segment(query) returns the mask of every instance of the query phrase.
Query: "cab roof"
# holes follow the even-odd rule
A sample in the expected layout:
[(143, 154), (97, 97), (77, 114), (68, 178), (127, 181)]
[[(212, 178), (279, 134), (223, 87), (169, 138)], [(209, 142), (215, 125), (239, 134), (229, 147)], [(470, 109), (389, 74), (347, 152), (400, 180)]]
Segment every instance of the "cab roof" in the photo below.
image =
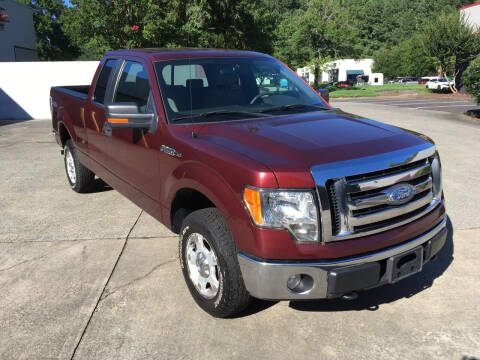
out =
[(134, 56), (149, 59), (153, 61), (158, 60), (164, 60), (188, 58), (213, 57), (270, 57), (269, 55), (257, 52), (239, 50), (204, 48), (140, 48), (136, 49), (123, 49), (106, 52), (104, 56)]

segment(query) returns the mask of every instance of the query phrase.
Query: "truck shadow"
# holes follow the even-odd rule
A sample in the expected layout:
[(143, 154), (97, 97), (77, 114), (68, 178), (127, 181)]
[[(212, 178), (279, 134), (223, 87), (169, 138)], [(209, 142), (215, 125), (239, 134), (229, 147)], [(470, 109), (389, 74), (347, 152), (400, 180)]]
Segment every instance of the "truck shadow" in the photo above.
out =
[(467, 110), (465, 113), (465, 115), (470, 116), (477, 119), (480, 119), (480, 108), (475, 109)]
[(323, 300), (301, 301), (290, 301), (290, 307), (297, 310), (304, 311), (333, 312), (331, 311), (353, 311), (366, 310), (375, 311), (383, 304), (390, 303), (403, 298), (409, 298), (432, 286), (435, 279), (443, 274), (453, 261), (454, 246), (453, 243), (453, 228), (449, 217), (447, 220), (447, 238), (444, 246), (433, 261), (431, 261), (424, 266), (423, 271), (399, 282), (395, 284), (389, 284), (369, 290), (359, 292), (359, 296), (356, 300), (350, 301), (339, 299)]
[(88, 192), (91, 193), (96, 193), (113, 190), (114, 189), (100, 178), (95, 178), (94, 182), (92, 186)]

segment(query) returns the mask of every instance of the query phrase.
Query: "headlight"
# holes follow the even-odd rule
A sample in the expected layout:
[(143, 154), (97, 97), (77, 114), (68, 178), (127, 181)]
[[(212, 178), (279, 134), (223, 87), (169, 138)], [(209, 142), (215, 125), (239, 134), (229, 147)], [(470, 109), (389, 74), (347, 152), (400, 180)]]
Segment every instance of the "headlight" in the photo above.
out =
[(436, 152), (433, 160), (431, 165), (433, 182), (433, 193), (434, 197), (440, 200), (442, 196), (442, 180), (441, 165), (439, 156), (438, 152)]
[(290, 231), (297, 241), (302, 242), (309, 242), (318, 241), (318, 220), (317, 209), (313, 192), (311, 191), (295, 191), (260, 189), (247, 187), (244, 191), (244, 201), (255, 224), (259, 226), (271, 228), (284, 228)]

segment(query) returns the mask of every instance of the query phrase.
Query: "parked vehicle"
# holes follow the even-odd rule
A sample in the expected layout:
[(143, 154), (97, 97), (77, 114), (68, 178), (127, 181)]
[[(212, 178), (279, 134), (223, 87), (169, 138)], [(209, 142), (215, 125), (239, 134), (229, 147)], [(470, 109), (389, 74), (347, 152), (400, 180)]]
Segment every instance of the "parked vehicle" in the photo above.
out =
[(404, 84), (418, 84), (419, 78), (417, 77), (406, 77), (404, 78), (403, 78), (401, 82)]
[[(448, 79), (442, 78), (433, 78), (426, 83), (426, 88), (429, 89), (439, 91), (450, 91), (449, 81), (446, 80)], [(454, 82), (450, 80), (450, 84), (454, 85)]]
[(422, 85), (426, 85), (426, 83), (431, 79), (428, 77), (423, 77), (418, 80), (418, 84)]
[(332, 83), (320, 83), (317, 89), (315, 89), (322, 97), (326, 102), (329, 102), (329, 97), (330, 91), (334, 90), (334, 87)]
[(388, 82), (389, 84), (402, 83), (402, 82), (404, 78), (405, 77), (397, 77), (393, 79)]
[(348, 81), (340, 81), (337, 83), (337, 87), (340, 88), (350, 88), (354, 85), (350, 82)]
[(329, 101), (329, 94), (330, 92), (328, 88), (320, 88), (316, 90), (328, 104)]
[(106, 52), (89, 87), (75, 86), (52, 87), (51, 92), (52, 125), (56, 140), (62, 149), (69, 186), (76, 192), (89, 192), (96, 175), (179, 235), (179, 255), (182, 272), (189, 290), (198, 305), (213, 316), (226, 317), (237, 313), (246, 307), (252, 297), (274, 300), (298, 300), (342, 297), (353, 300), (357, 291), (399, 281), (420, 271), (443, 247), (447, 235), (439, 156), (433, 141), (423, 135), (346, 113), (331, 107), (292, 71), (271, 56), (253, 52), (199, 49), (139, 49)]

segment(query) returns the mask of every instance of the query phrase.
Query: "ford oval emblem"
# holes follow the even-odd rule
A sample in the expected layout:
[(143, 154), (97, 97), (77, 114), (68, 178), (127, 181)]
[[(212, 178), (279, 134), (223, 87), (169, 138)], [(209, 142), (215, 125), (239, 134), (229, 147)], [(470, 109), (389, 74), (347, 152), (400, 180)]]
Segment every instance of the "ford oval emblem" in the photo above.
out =
[(403, 204), (411, 200), (415, 194), (414, 187), (409, 184), (398, 184), (386, 190), (387, 199), (387, 203), (391, 205), (398, 205)]

